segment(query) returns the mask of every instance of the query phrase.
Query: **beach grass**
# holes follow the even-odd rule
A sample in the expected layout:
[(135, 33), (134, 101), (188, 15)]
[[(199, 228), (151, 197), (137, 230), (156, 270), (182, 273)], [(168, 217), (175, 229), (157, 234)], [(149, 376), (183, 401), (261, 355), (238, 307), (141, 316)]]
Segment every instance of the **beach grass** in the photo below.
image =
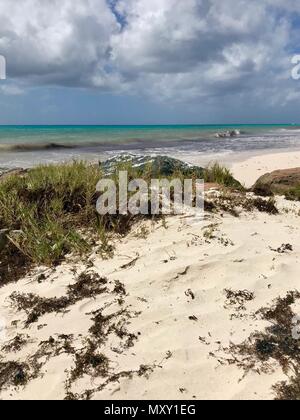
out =
[[(68, 164), (40, 166), (29, 170), (24, 175), (12, 175), (7, 177), (0, 182), (0, 230), (9, 229), (9, 243), (2, 252), (0, 264), (0, 275), (14, 275), (12, 267), (17, 266), (18, 256), (20, 257), (20, 264), (51, 266), (60, 263), (65, 256), (71, 253), (81, 255), (88, 254), (99, 241), (102, 245), (101, 253), (111, 253), (111, 247), (109, 243), (109, 235), (114, 234), (124, 235), (129, 232), (133, 224), (137, 221), (146, 218), (142, 215), (112, 215), (100, 216), (95, 209), (98, 196), (96, 192), (96, 185), (103, 176), (102, 170), (100, 166), (75, 161)], [(205, 181), (218, 183), (227, 186), (239, 186), (228, 170), (215, 163), (205, 170)], [(140, 172), (129, 164), (123, 164), (114, 171), (109, 177), (117, 182), (119, 170), (128, 170), (128, 179), (141, 178)], [(151, 166), (142, 175), (143, 179), (149, 182), (151, 178)], [(170, 178), (185, 177), (179, 171)]]
[(95, 186), (99, 179), (100, 173), (98, 168), (75, 162), (70, 165), (41, 166), (31, 170), (24, 176), (13, 175), (0, 184), (0, 228), (8, 228), (16, 233), (10, 238), (17, 249), (32, 261), (39, 264), (49, 264), (57, 262), (64, 255), (72, 251), (82, 252), (88, 250), (88, 242), (79, 232), (78, 228), (85, 225), (97, 230), (97, 220), (93, 198), (95, 194)]
[(235, 179), (229, 169), (225, 167), (220, 165), (218, 162), (214, 162), (206, 167), (204, 171), (204, 181), (208, 183), (216, 183), (224, 186), (230, 188), (234, 188), (239, 190), (243, 189), (242, 185)]

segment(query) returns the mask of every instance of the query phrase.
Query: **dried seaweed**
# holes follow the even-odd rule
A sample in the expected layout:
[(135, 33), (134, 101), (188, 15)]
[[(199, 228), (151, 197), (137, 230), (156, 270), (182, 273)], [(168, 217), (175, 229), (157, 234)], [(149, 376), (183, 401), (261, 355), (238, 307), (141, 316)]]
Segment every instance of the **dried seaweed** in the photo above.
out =
[(295, 315), (291, 307), (296, 301), (300, 299), (300, 293), (296, 291), (291, 291), (283, 298), (279, 297), (270, 307), (262, 308), (255, 315), (271, 324), (263, 331), (253, 333), (247, 340), (240, 344), (235, 344), (231, 343), (229, 347), (219, 349), (230, 357), (224, 357), (219, 359), (219, 363), (225, 363), (234, 364), (244, 370), (245, 376), (249, 371), (254, 371), (260, 374), (272, 372), (276, 367), (280, 366), (283, 372), (288, 377), (287, 381), (274, 385), (273, 389), (276, 395), (276, 399), (300, 399), (300, 339), (293, 334), (295, 326)]
[(27, 326), (38, 321), (41, 316), (51, 313), (61, 313), (66, 311), (71, 306), (84, 299), (95, 297), (107, 291), (106, 285), (107, 280), (94, 273), (82, 273), (78, 278), (75, 284), (68, 286), (67, 295), (59, 298), (43, 298), (33, 294), (22, 294), (15, 292), (10, 296), (10, 298), (14, 306), (20, 311), (22, 310), (26, 312), (28, 316), (25, 325)]

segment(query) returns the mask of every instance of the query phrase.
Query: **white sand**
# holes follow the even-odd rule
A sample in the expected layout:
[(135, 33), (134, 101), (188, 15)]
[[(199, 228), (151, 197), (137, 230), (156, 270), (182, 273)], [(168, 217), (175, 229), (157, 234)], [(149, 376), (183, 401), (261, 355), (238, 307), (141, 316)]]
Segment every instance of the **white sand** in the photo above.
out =
[(273, 172), (274, 170), (283, 169), (288, 169), (300, 167), (300, 151), (293, 151), (295, 152), (279, 153), (281, 152), (276, 153), (261, 155), (253, 157), (247, 159), (233, 164), (231, 167), (233, 174), (239, 181), (247, 187), (252, 187), (258, 178), (267, 173)]
[[(262, 331), (269, 324), (252, 316), (257, 310), (272, 303), (273, 299), (299, 287), (300, 255), (300, 203), (290, 203), (278, 197), (280, 215), (274, 216), (262, 213), (242, 214), (238, 219), (228, 215), (206, 215), (205, 221), (190, 217), (168, 217), (166, 226), (148, 224), (149, 233), (146, 239), (137, 238), (138, 227), (128, 237), (117, 242), (114, 259), (104, 260), (96, 254), (89, 258), (93, 265), (88, 269), (108, 278), (108, 291), (92, 299), (85, 299), (68, 308), (68, 313), (47, 314), (28, 327), (23, 326), (28, 315), (12, 306), (9, 296), (15, 291), (36, 294), (42, 297), (60, 297), (66, 294), (67, 287), (75, 282), (78, 274), (87, 269), (83, 261), (68, 263), (48, 272), (47, 279), (38, 284), (37, 275), (42, 269), (15, 284), (10, 284), (0, 289), (0, 348), (18, 334), (28, 335), (30, 341), (18, 352), (2, 352), (2, 363), (7, 361), (28, 362), (49, 337), (57, 338), (59, 334), (73, 334), (72, 344), (77, 351), (86, 347), (95, 312), (101, 310), (106, 317), (127, 308), (128, 314), (119, 314), (108, 322), (105, 332), (110, 328), (107, 340), (98, 350), (110, 359), (110, 380), (101, 391), (97, 390), (108, 378), (92, 378), (89, 373), (73, 383), (70, 392), (81, 394), (92, 389), (91, 399), (274, 399), (272, 386), (279, 381), (287, 379), (279, 365), (272, 363), (272, 372), (258, 374), (250, 371), (244, 378), (244, 371), (235, 364), (222, 363), (223, 358), (229, 358), (222, 349), (231, 343), (240, 344), (256, 331)], [(24, 387), (9, 387), (0, 393), (1, 399), (62, 399), (66, 397), (65, 383), (75, 365), (75, 356), (62, 351), (57, 355), (39, 359), (43, 364), (39, 377), (31, 381)], [(249, 185), (255, 181), (258, 173), (280, 168), (297, 166), (300, 155), (283, 154), (251, 159), (234, 167), (235, 175)], [(226, 306), (225, 289), (246, 290), (254, 293), (254, 300), (246, 303), (246, 311), (237, 312), (235, 307)], [(137, 337), (129, 348), (123, 348), (128, 337), (116, 336), (114, 327), (126, 329)], [(126, 294), (120, 302), (122, 295), (112, 293), (117, 279), (125, 285)], [(293, 251), (282, 254), (272, 251), (284, 244), (292, 244)], [(139, 368), (144, 365), (153, 368), (145, 374)], [(216, 224), (210, 239), (205, 234)]]
[[(34, 293), (44, 297), (60, 297), (66, 293), (66, 287), (75, 281), (74, 269), (79, 273), (85, 268), (81, 263), (75, 263), (57, 268), (46, 281), (38, 284), (35, 275), (0, 289), (1, 317), (6, 323), (6, 342), (20, 333), (30, 336), (29, 344), (19, 352), (4, 355), (5, 360), (23, 361), (35, 353), (41, 342), (59, 334), (73, 334), (75, 348), (85, 347), (84, 340), (89, 336), (88, 329), (93, 325), (91, 312), (104, 308), (104, 315), (115, 313), (126, 306), (132, 313), (132, 318), (128, 320), (127, 330), (139, 336), (133, 347), (122, 351), (121, 344), (122, 340), (111, 333), (107, 343), (98, 350), (110, 358), (111, 373), (139, 370), (141, 364), (154, 366), (152, 373), (147, 377), (136, 374), (110, 383), (100, 392), (95, 392), (92, 397), (102, 399), (273, 399), (272, 385), (285, 377), (277, 364), (273, 364), (274, 373), (266, 374), (249, 373), (242, 381), (244, 372), (235, 365), (221, 365), (217, 360), (226, 355), (218, 348), (228, 346), (230, 342), (240, 343), (256, 330), (263, 330), (265, 322), (253, 319), (250, 315), (279, 296), (299, 287), (300, 249), (299, 239), (300, 217), (294, 213), (299, 211), (299, 206), (281, 201), (285, 208), (288, 204), (292, 209), (288, 216), (285, 212), (278, 216), (256, 213), (235, 218), (231, 216), (207, 216), (205, 221), (189, 218), (176, 217), (168, 219), (167, 228), (159, 224), (150, 226), (151, 232), (147, 239), (138, 239), (133, 234), (118, 243), (115, 258), (105, 261), (95, 255), (92, 259), (94, 266), (90, 269), (106, 277), (112, 282), (109, 286), (112, 291), (115, 279), (124, 282), (127, 294), (121, 307), (117, 302), (120, 297), (110, 292), (93, 299), (87, 299), (69, 308), (69, 312), (65, 314), (52, 314), (43, 316), (28, 328), (24, 328), (25, 312), (14, 310), (8, 297), (16, 290), (21, 293)], [(74, 363), (74, 356), (63, 354), (49, 359), (42, 368), (43, 377), (33, 380), (24, 388), (15, 389), (11, 388), (1, 393), (1, 398), (20, 399), (61, 399), (65, 397), (64, 383)], [(226, 298), (224, 289), (253, 291), (256, 299), (246, 304), (247, 308), (241, 319), (231, 319), (231, 315), (236, 313), (234, 307), (225, 308)], [(72, 391), (81, 393), (88, 389), (96, 389), (105, 379), (85, 377), (73, 384)], [(294, 251), (280, 255), (271, 251), (269, 247), (277, 248), (283, 243), (292, 243)], [(212, 223), (218, 223), (213, 239), (206, 241), (203, 234)], [(121, 267), (137, 258), (135, 265), (126, 269)], [(227, 246), (223, 245), (226, 239), (233, 241)], [(189, 289), (195, 295), (194, 301), (188, 293)], [(198, 320), (189, 320), (192, 315)]]

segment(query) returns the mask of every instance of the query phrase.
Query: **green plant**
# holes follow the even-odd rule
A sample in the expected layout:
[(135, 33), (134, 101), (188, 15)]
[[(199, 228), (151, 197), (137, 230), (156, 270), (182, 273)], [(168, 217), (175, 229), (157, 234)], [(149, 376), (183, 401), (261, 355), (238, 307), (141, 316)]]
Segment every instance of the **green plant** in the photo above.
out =
[[(104, 176), (99, 166), (75, 161), (68, 164), (40, 166), (30, 170), (22, 176), (13, 175), (4, 179), (0, 184), (0, 229), (7, 229), (8, 244), (0, 254), (0, 284), (13, 280), (24, 274), (24, 270), (20, 270), (18, 260), (22, 267), (37, 264), (54, 265), (59, 263), (67, 254), (74, 253), (81, 255), (88, 253), (99, 239), (101, 243), (99, 251), (106, 258), (113, 255), (113, 247), (108, 243), (112, 233), (124, 235), (128, 232), (135, 221), (146, 217), (120, 214), (100, 216), (96, 210), (97, 197), (96, 186), (100, 179)], [(127, 170), (129, 180), (139, 177), (137, 171), (129, 165), (119, 168), (109, 177), (117, 181), (119, 170)], [(145, 178), (149, 178), (149, 173), (145, 173)]]
[(13, 176), (8, 178), (0, 184), (0, 227), (19, 232), (9, 235), (10, 243), (30, 260), (35, 263), (51, 264), (58, 261), (69, 252), (76, 251), (81, 253), (89, 249), (89, 242), (80, 232), (80, 227), (88, 226), (94, 231), (99, 228), (95, 207), (95, 186), (101, 175), (99, 168), (87, 165), (81, 162), (76, 162), (66, 165), (59, 165), (41, 166), (31, 170), (24, 176)]
[(211, 164), (205, 169), (204, 174), (204, 181), (208, 183), (217, 183), (224, 186), (233, 188), (241, 190), (243, 189), (242, 185), (235, 179), (229, 169), (226, 168), (220, 165), (220, 164), (216, 162), (212, 164)]
[(300, 201), (300, 185), (296, 187), (289, 190), (285, 195), (285, 196), (287, 200), (296, 201)]

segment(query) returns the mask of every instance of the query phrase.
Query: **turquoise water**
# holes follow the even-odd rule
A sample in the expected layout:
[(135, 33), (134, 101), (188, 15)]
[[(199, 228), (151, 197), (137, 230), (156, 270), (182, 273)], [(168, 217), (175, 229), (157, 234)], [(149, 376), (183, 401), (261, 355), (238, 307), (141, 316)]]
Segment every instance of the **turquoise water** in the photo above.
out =
[(0, 126), (0, 143), (20, 143), (27, 140), (32, 141), (58, 140), (66, 142), (91, 140), (115, 141), (149, 138), (153, 135), (162, 139), (188, 137), (192, 138), (201, 134), (212, 134), (219, 131), (234, 129), (240, 129), (249, 132), (260, 132), (268, 130), (284, 128), (293, 128), (296, 126), (288, 125), (246, 125), (236, 124), (234, 125), (180, 125), (134, 126), (61, 126)]
[[(76, 158), (86, 158), (90, 159), (105, 155), (131, 151), (139, 153), (158, 153), (171, 154), (190, 153), (217, 154), (259, 150), (300, 148), (300, 126), (292, 125), (183, 125), (151, 126), (17, 126), (0, 126), (0, 166), (30, 166), (37, 163), (44, 163)], [(227, 134), (225, 138), (217, 138), (215, 133), (225, 133), (232, 130), (237, 130), (232, 138)]]
[(64, 144), (72, 146), (78, 144), (86, 145), (91, 143), (106, 142), (104, 143), (115, 142), (122, 143), (147, 140), (158, 141), (168, 141), (189, 139), (193, 140), (202, 139), (205, 135), (210, 136), (217, 132), (229, 130), (238, 129), (247, 133), (256, 133), (281, 129), (291, 129), (296, 127), (291, 125), (237, 125), (188, 125), (146, 126), (42, 126), (0, 126), (0, 144), (5, 145), (16, 144), (23, 145), (35, 143), (43, 144), (50, 143)]

